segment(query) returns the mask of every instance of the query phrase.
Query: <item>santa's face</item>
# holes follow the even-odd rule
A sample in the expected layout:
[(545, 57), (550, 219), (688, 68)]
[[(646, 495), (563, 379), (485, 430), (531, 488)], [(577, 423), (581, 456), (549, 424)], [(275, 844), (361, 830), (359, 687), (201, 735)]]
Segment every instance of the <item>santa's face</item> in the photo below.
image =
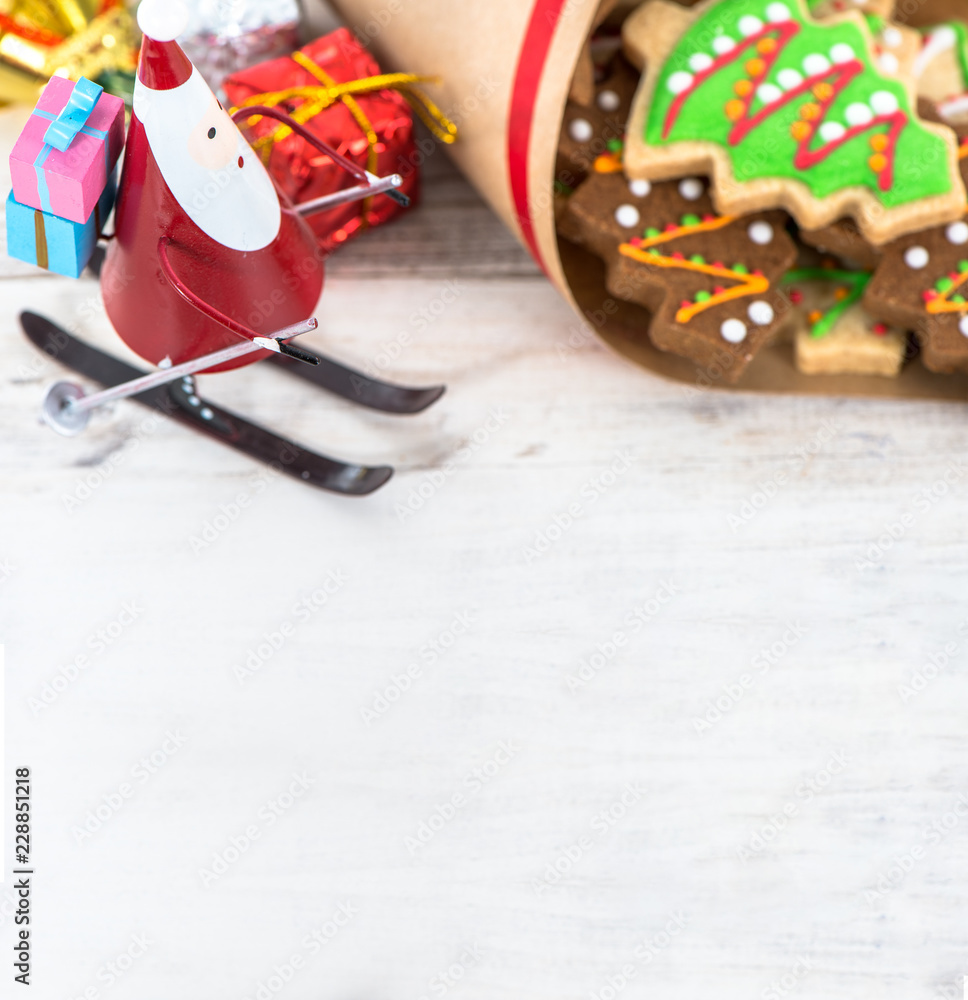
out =
[(134, 111), (144, 127), (150, 147), (164, 180), (184, 212), (208, 236), (230, 249), (245, 251), (261, 250), (277, 237), (281, 223), (281, 210), (278, 195), (263, 165), (196, 69), (188, 81), (175, 89), (163, 91), (150, 90), (137, 81), (134, 96)]

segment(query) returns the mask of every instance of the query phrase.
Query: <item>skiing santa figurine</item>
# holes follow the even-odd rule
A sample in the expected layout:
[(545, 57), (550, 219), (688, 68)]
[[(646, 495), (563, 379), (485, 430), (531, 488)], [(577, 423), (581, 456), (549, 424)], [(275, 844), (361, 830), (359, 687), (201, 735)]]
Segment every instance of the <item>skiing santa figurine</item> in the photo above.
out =
[(418, 413), (441, 397), (444, 387), (412, 388), (384, 383), (329, 359), (300, 350), (289, 342), (318, 326), (312, 315), (322, 290), (324, 253), (303, 216), (382, 193), (407, 206), (399, 173), (379, 178), (347, 159), (281, 110), (262, 106), (247, 107), (237, 118), (268, 117), (277, 119), (347, 172), (354, 184), (297, 206), (279, 192), (256, 154), (174, 39), (185, 30), (188, 15), (179, 0), (142, 0), (138, 14), (144, 37), (115, 215), (115, 229), (100, 273), (107, 316), (124, 342), (157, 369), (147, 373), (79, 340), (44, 317), (27, 311), (20, 318), (26, 334), (37, 347), (105, 388), (91, 394), (75, 382), (60, 380), (49, 387), (43, 401), (43, 421), (68, 437), (84, 430), (94, 409), (128, 396), (301, 481), (340, 494), (364, 496), (388, 482), (393, 469), (345, 462), (314, 452), (197, 396), (195, 374), (224, 371), (278, 354), (307, 364), (290, 365), (286, 357), (274, 358), (282, 367), (335, 394), (378, 411), (400, 414)]
[[(295, 207), (277, 191), (270, 176), (234, 122), (176, 42), (187, 25), (187, 11), (178, 0), (142, 0), (137, 16), (144, 35), (116, 211), (115, 232), (101, 277), (107, 313), (118, 334), (137, 354), (163, 369), (223, 349), (245, 338), (251, 341), (307, 319), (315, 308), (323, 286), (323, 254), (302, 214), (314, 206)], [(372, 177), (306, 133), (306, 137), (359, 179), (357, 198), (372, 192)], [(256, 350), (207, 370), (220, 372), (265, 358), (264, 350)], [(259, 113), (278, 118), (302, 134), (304, 130), (287, 116), (271, 108), (246, 109), (244, 118)], [(313, 361), (285, 342), (258, 340), (275, 350)]]

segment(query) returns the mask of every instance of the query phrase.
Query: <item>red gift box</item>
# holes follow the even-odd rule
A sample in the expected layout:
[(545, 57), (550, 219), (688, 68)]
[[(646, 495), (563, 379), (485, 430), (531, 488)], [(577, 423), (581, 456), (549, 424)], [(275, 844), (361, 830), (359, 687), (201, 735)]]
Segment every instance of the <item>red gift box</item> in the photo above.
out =
[[(232, 105), (265, 104), (281, 108), (346, 157), (378, 176), (399, 173), (405, 180), (400, 190), (415, 200), (419, 193), (419, 177), (413, 133), (413, 110), (401, 90), (371, 89), (374, 76), (389, 82), (418, 79), (398, 74), (381, 77), (380, 66), (345, 27), (321, 38), (291, 56), (267, 62), (229, 76), (222, 85)], [(293, 131), (273, 120), (264, 118), (248, 123), (248, 136), (279, 186), (295, 204), (322, 197), (358, 182)], [(311, 215), (308, 220), (323, 245), (332, 249), (366, 228), (387, 222), (404, 210), (385, 194)], [(338, 87), (360, 81), (358, 86)]]

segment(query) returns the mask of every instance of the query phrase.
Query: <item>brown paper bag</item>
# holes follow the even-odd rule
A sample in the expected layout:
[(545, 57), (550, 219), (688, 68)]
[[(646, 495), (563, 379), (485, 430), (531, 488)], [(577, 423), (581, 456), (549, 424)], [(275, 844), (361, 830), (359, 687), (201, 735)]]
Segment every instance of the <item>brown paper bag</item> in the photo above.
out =
[[(654, 349), (645, 332), (649, 314), (639, 307), (612, 298), (604, 288), (604, 267), (598, 259), (556, 237), (553, 183), (558, 139), (571, 81), (598, 14), (600, 0), (490, 0), (486, 5), (457, 0), (331, 0), (342, 17), (387, 68), (442, 77), (434, 96), (460, 126), (460, 140), (449, 149), (462, 171), (525, 244), (551, 280), (598, 335), (620, 353), (656, 373), (695, 386), (718, 386), (720, 373)], [(790, 344), (779, 344), (762, 352), (734, 388), (779, 392), (957, 400), (968, 399), (968, 376), (932, 374), (915, 361), (896, 379), (860, 376), (802, 376), (795, 368)], [(954, 2), (960, 13), (964, 0), (917, 0), (917, 4), (900, 2), (901, 15), (914, 24), (930, 24), (949, 16)], [(621, 8), (635, 7), (634, 0), (620, 0)]]

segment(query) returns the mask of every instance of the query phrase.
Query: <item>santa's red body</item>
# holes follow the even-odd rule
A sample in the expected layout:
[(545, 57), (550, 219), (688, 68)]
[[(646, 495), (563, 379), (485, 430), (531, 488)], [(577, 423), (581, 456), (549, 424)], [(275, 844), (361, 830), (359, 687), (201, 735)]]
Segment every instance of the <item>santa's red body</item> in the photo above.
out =
[[(136, 117), (131, 120), (115, 218), (115, 234), (101, 278), (107, 314), (120, 337), (135, 353), (156, 365), (168, 358), (174, 365), (240, 342), (237, 335), (199, 312), (174, 289), (163, 272), (158, 249), (162, 236), (170, 238), (169, 255), (174, 271), (193, 292), (220, 311), (262, 335), (309, 318), (317, 306), (323, 285), (323, 268), (313, 232), (284, 199), (280, 235), (267, 247), (250, 253), (225, 248), (200, 230), (175, 200), (148, 149), (144, 129)], [(227, 370), (264, 358), (268, 352), (258, 351), (215, 370)]]
[[(163, 238), (167, 238), (167, 255), (175, 275), (199, 299), (260, 336), (308, 319), (316, 308), (323, 286), (323, 259), (312, 230), (283, 195), (278, 233), (272, 241), (256, 250), (232, 249), (205, 233), (182, 206), (163, 177), (143, 123), (135, 113), (130, 125), (115, 217), (115, 238), (111, 243), (102, 276), (102, 287), (107, 313), (121, 339), (139, 355), (154, 364), (178, 364), (240, 342), (240, 336), (201, 312), (176, 289), (163, 268), (160, 248)], [(176, 88), (197, 73), (173, 40), (156, 41), (145, 35), (138, 80), (157, 95), (178, 93)], [(213, 370), (227, 370), (262, 359), (268, 352), (257, 351)], [(262, 170), (249, 146), (238, 159), (238, 168), (251, 156), (248, 168)], [(186, 108), (185, 133), (195, 125), (192, 108)], [(170, 135), (171, 144), (185, 143), (185, 136)], [(158, 156), (170, 155), (170, 147), (158, 151)]]

